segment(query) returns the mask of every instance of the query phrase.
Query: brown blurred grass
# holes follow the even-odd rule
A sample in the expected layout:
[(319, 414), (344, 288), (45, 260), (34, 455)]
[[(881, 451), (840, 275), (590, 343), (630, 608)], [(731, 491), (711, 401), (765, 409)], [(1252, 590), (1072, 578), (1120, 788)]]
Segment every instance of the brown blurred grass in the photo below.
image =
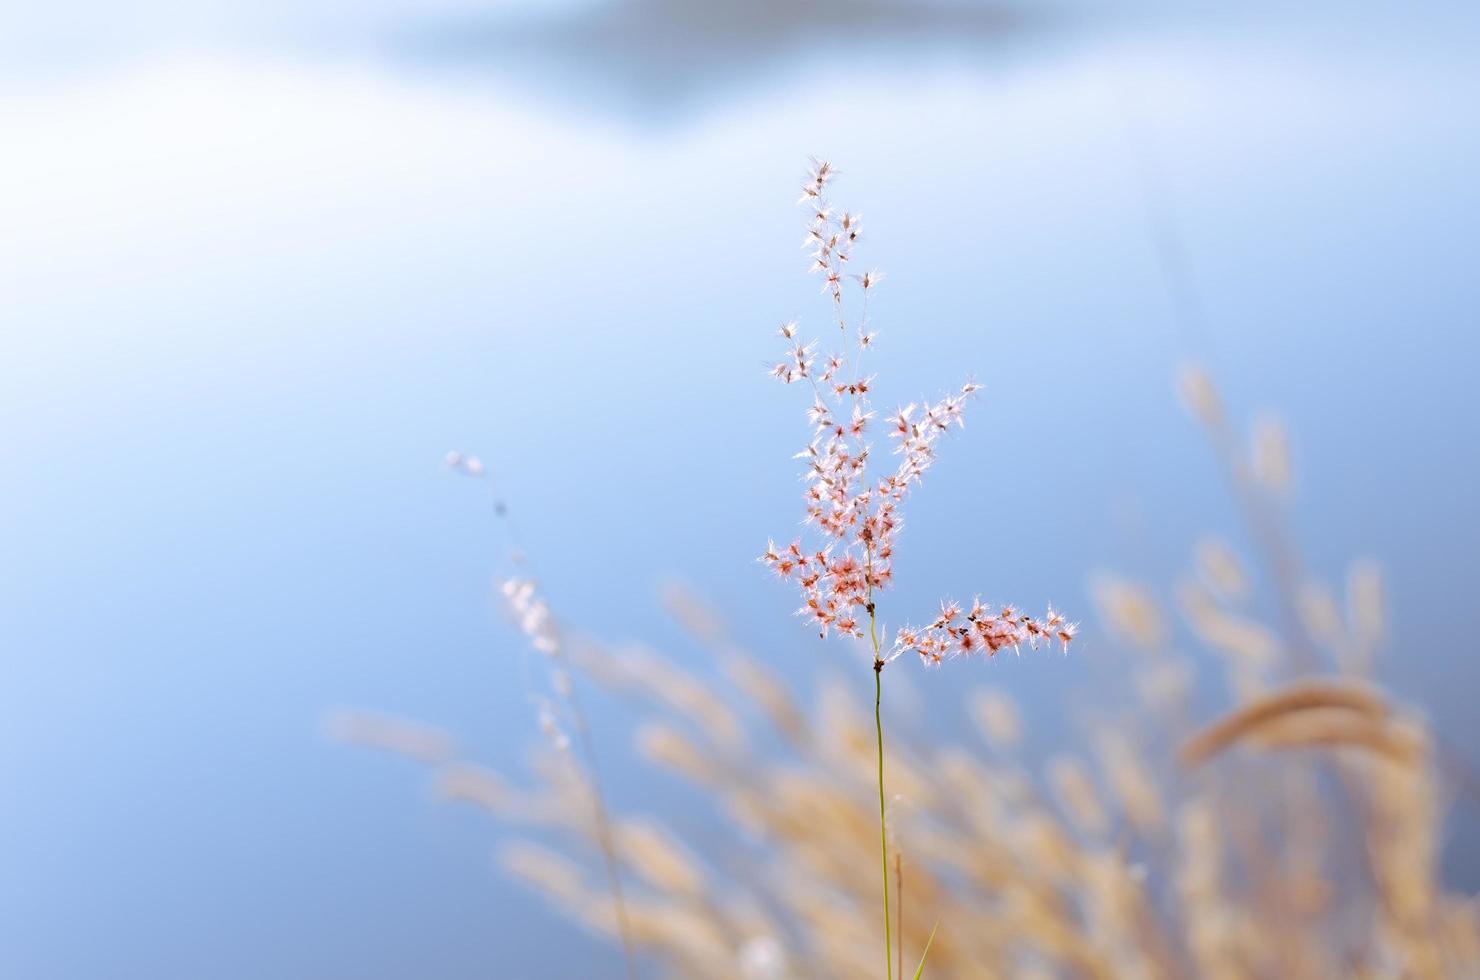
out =
[[(1200, 541), (1170, 603), (1146, 584), (1106, 575), (1094, 582), (1098, 632), (1118, 645), (1130, 710), (1099, 716), (1073, 749), (1031, 766), (1033, 726), (1000, 689), (966, 695), (986, 747), (934, 742), (900, 727), (889, 748), (891, 861), (903, 894), (899, 933), (905, 959), (913, 963), (939, 919), (927, 973), (930, 977), (1480, 977), (1480, 910), (1474, 897), (1447, 890), (1441, 877), (1444, 809), (1457, 778), (1421, 713), (1396, 702), (1371, 677), (1387, 628), (1381, 575), (1370, 563), (1353, 564), (1343, 594), (1306, 574), (1283, 521), (1295, 474), (1279, 422), (1265, 417), (1246, 440), (1236, 432), (1206, 374), (1193, 369), (1181, 379), (1184, 399), (1218, 454), (1247, 521), (1258, 562), (1251, 568), (1227, 542)], [(700, 677), (646, 650), (573, 645), (569, 659), (585, 677), (640, 706), (645, 719), (633, 736), (638, 754), (707, 797), (722, 830), (685, 839), (651, 816), (613, 817), (632, 936), (650, 972), (679, 977), (862, 977), (878, 973), (878, 852), (872, 728), (851, 693), (827, 681), (803, 702), (696, 597), (675, 587), (664, 598), (675, 619), (713, 656), (713, 676)], [(424, 728), (340, 718), (340, 736), (413, 755), (431, 765), (444, 795), (476, 805), (523, 835), (500, 850), (502, 866), (588, 930), (616, 937), (611, 895), (593, 869), (600, 850), (584, 779), (554, 751), (540, 755), (534, 780), (522, 786), (447, 752), (446, 742)], [(1223, 690), (1221, 712), (1200, 715), (1194, 691)]]

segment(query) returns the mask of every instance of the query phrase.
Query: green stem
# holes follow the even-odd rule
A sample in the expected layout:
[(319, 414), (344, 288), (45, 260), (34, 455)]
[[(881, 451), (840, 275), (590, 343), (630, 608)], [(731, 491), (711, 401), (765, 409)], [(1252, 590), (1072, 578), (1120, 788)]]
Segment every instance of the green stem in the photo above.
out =
[[(929, 951), (932, 945), (941, 920), (937, 919), (935, 924), (925, 946), (918, 966), (914, 976), (914, 980), (918, 980), (922, 977)], [(903, 980), (903, 974), (901, 970), (901, 980)]]
[(870, 630), (875, 652), (874, 668), (876, 677), (875, 715), (877, 748), (880, 833), (886, 955), (886, 974), (889, 980), (893, 980), (893, 958), (892, 949), (886, 816), (884, 777), (883, 734), (880, 710), (881, 700), (881, 681), (884, 662), (879, 653), (873, 606), (870, 601), (868, 609), (870, 614)]
[(880, 710), (882, 670), (886, 663), (881, 654), (877, 630), (876, 609), (872, 596), (873, 588), (873, 540), (866, 532), (864, 537), (867, 560), (867, 596), (866, 607), (870, 621), (870, 633), (874, 654), (873, 666), (876, 680), (875, 710), (882, 880), (883, 885), (886, 969), (887, 980), (893, 980), (893, 964), (890, 913), (889, 879), (884, 778), (884, 761), (883, 734)]

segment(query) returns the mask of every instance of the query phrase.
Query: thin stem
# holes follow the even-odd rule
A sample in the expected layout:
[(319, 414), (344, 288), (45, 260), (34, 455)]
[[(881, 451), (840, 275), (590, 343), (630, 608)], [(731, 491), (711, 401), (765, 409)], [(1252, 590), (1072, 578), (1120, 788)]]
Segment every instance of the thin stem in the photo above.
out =
[(867, 590), (866, 607), (870, 620), (870, 636), (874, 652), (873, 668), (875, 672), (876, 684), (875, 710), (880, 831), (886, 954), (886, 975), (889, 980), (893, 979), (893, 964), (890, 913), (888, 852), (885, 805), (883, 736), (880, 710), (881, 700), (881, 677), (885, 661), (881, 655), (876, 622), (876, 608), (872, 598), (873, 580), (873, 543), (871, 538), (865, 533), (866, 563), (865, 577)]
[[(636, 956), (620, 878), (620, 868), (603, 792), (594, 741), (572, 682), (561, 689), (579, 739), (589, 777), (589, 787), (595, 820), (597, 841), (603, 857), (612, 897), (628, 980), (637, 980)], [(509, 541), (513, 563), (528, 567), (532, 580), (539, 580), (533, 564), (524, 550), (512, 514), (494, 487), (494, 514), (503, 524)], [(556, 646), (552, 658), (558, 669), (571, 676), (571, 665), (562, 640)], [(525, 687), (530, 686), (526, 663)]]
[(895, 873), (895, 894), (896, 934), (899, 939), (896, 964), (899, 977), (903, 978), (904, 974), (903, 965), (903, 893), (902, 860), (901, 854), (897, 851), (895, 855), (894, 869)]
[(591, 799), (596, 821), (598, 842), (603, 855), (610, 886), (612, 891), (619, 933), (623, 948), (626, 970), (629, 980), (637, 980), (634, 948), (622, 889), (619, 866), (613, 836), (601, 786), (594, 742), (572, 685), (566, 696), (582, 747), (591, 781)]
[(881, 856), (884, 909), (884, 923), (886, 954), (886, 977), (893, 980), (893, 957), (891, 931), (890, 898), (884, 779), (883, 735), (880, 709), (881, 703), (881, 684), (882, 670), (885, 664), (879, 653), (874, 607), (871, 601), (868, 606), (870, 618), (870, 631), (875, 653), (874, 666), (876, 685), (875, 709)]

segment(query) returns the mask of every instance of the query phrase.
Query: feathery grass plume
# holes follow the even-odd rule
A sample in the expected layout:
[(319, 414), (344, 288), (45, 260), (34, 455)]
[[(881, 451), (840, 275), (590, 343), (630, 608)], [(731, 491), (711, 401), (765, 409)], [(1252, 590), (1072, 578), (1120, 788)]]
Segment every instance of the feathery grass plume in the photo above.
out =
[[(601, 778), (597, 753), (582, 704), (574, 689), (563, 631), (532, 573), (513, 576), (502, 582), (499, 589), (516, 624), (533, 649), (547, 658), (551, 665), (550, 684), (579, 743), (582, 761), (571, 760), (572, 766), (585, 766), (576, 781), (585, 788), (595, 836), (604, 859), (616, 925), (621, 941), (628, 980), (636, 980), (637, 971), (634, 948), (622, 885), (620, 867)], [(559, 712), (548, 698), (536, 697), (539, 727), (553, 746), (568, 758), (569, 739)], [(528, 567), (507, 503), (494, 490), (494, 512), (503, 525), (510, 543), (510, 557), (516, 565)], [(443, 460), (448, 467), (470, 478), (493, 480), (479, 458), (459, 451), (450, 451)]]
[(1414, 764), (1421, 761), (1427, 747), (1407, 729), (1389, 719), (1378, 721), (1339, 711), (1315, 710), (1271, 721), (1249, 736), (1251, 740), (1263, 748), (1283, 749), (1304, 748), (1358, 748), (1402, 764)]
[(623, 855), (639, 872), (642, 877), (659, 890), (698, 898), (705, 890), (704, 873), (692, 855), (660, 827), (650, 821), (628, 820), (618, 824), (617, 833)]
[(1198, 576), (1202, 583), (1224, 601), (1237, 602), (1245, 600), (1249, 595), (1250, 590), (1248, 574), (1231, 548), (1226, 542), (1214, 537), (1205, 537), (1197, 543), (1195, 554)]
[(1091, 595), (1102, 624), (1110, 629), (1120, 640), (1148, 653), (1156, 653), (1164, 647), (1168, 632), (1168, 626), (1150, 590), (1142, 584), (1115, 576), (1100, 574), (1091, 582)]
[[(1271, 577), (1278, 614), (1275, 632), (1291, 650), (1289, 673), (1313, 673), (1325, 666), (1306, 628), (1298, 603), (1303, 578), (1299, 550), (1286, 531), (1284, 505), (1288, 503), (1292, 469), (1282, 427), (1269, 416), (1254, 429), (1255, 446), (1245, 448), (1233, 427), (1207, 369), (1191, 363), (1180, 370), (1179, 386), (1186, 409), (1201, 424), (1240, 510), (1241, 515)], [(1242, 677), (1256, 693), (1264, 685), (1247, 670)]]
[(1279, 657), (1280, 642), (1278, 636), (1258, 620), (1229, 611), (1216, 597), (1200, 584), (1189, 579), (1177, 591), (1183, 614), (1188, 623), (1208, 645), (1231, 657), (1239, 659), (1257, 667), (1272, 665)]
[(517, 795), (498, 774), (480, 766), (463, 762), (455, 762), (441, 768), (436, 775), (436, 790), (441, 797), (448, 800), (467, 802), (483, 809), (492, 815), (512, 818), (518, 812)]
[[(578, 773), (577, 782), (584, 788), (589, 812), (592, 816), (594, 835), (604, 859), (617, 931), (622, 943), (625, 965), (629, 980), (637, 980), (635, 947), (622, 884), (620, 864), (601, 780), (594, 740), (582, 706), (566, 668), (566, 657), (562, 634), (550, 609), (541, 596), (533, 578), (515, 578), (505, 581), (501, 590), (532, 647), (550, 658), (555, 667), (552, 673), (552, 685), (565, 706), (581, 749), (585, 771)], [(569, 739), (548, 702), (541, 701), (539, 724), (553, 746), (568, 758)]]
[(1088, 772), (1076, 757), (1067, 754), (1054, 757), (1048, 764), (1047, 779), (1056, 799), (1079, 831), (1089, 838), (1098, 838), (1104, 835), (1108, 827), (1108, 820), (1096, 789)]
[[(1242, 808), (1263, 784), (1222, 766), (1206, 772), (1212, 839), (1231, 842), (1204, 855), (1201, 838), (1177, 836), (1198, 853), (1175, 850), (1148, 873), (1100, 840), (1076, 833), (1040, 807), (1020, 772), (984, 768), (977, 758), (942, 745), (922, 764), (933, 780), (947, 784), (911, 815), (913, 904), (941, 910), (971, 934), (940, 937), (930, 953), (931, 971), (940, 976), (971, 976), (1048, 970), (1054, 975), (1179, 977), (1197, 975), (1329, 977), (1353, 934), (1317, 904), (1326, 870), (1307, 860), (1285, 875), (1267, 841), (1260, 840)], [(854, 790), (834, 783), (841, 773), (831, 756), (803, 757), (792, 764), (755, 760), (767, 789), (751, 797), (752, 834), (776, 851), (774, 883), (761, 882), (798, 931), (778, 930), (796, 976), (858, 975), (868, 971), (868, 937), (858, 920), (870, 886), (854, 857), (868, 847), (869, 828), (855, 806)], [(1266, 800), (1318, 844), (1332, 832), (1320, 797), (1286, 808), (1277, 795)], [(1170, 812), (1178, 803), (1177, 783), (1156, 778), (1163, 765), (1130, 742), (1121, 752), (1135, 753), (1150, 789)], [(639, 941), (662, 954), (681, 974), (692, 975), (693, 952), (673, 937), (644, 929)], [(694, 776), (719, 797), (742, 792), (737, 776), (712, 779), (713, 750), (692, 745)], [(815, 720), (819, 743), (841, 725), (845, 741), (853, 742), (863, 719), (835, 714)], [(1387, 848), (1393, 888), (1412, 886), (1396, 874), (1401, 858), (1384, 833), (1373, 845)], [(1186, 867), (1188, 901), (1174, 902), (1167, 883)], [(927, 937), (906, 917), (906, 942), (918, 949)], [(1415, 928), (1394, 919), (1390, 931), (1401, 941)], [(1416, 890), (1411, 909), (1441, 908)], [(1202, 863), (1203, 898), (1191, 894), (1199, 859)], [(749, 889), (758, 883), (741, 874), (728, 887)], [(1331, 842), (1332, 856), (1350, 855), (1345, 842)], [(1288, 955), (1295, 966), (1283, 971), (1274, 958)], [(738, 963), (745, 942), (736, 939), (733, 953)], [(899, 765), (916, 766), (907, 753)]]
[(1338, 654), (1338, 659), (1344, 669), (1354, 674), (1364, 674), (1370, 671), (1372, 659), (1376, 650), (1382, 644), (1387, 629), (1386, 590), (1380, 566), (1369, 560), (1360, 560), (1350, 565), (1347, 576), (1346, 591), (1350, 639), (1350, 647)]
[(998, 690), (984, 689), (975, 692), (970, 702), (972, 717), (978, 729), (989, 743), (999, 750), (1007, 751), (1017, 746), (1022, 740), (1022, 726), (1016, 705), (1010, 697)]
[(1106, 782), (1131, 826), (1141, 834), (1153, 834), (1161, 829), (1164, 816), (1163, 798), (1143, 754), (1124, 731), (1106, 728), (1096, 738), (1096, 748)]
[(1388, 713), (1387, 705), (1372, 691), (1354, 684), (1322, 681), (1307, 681), (1294, 684), (1250, 703), (1201, 730), (1184, 744), (1180, 753), (1182, 764), (1189, 768), (1198, 766), (1244, 737), (1297, 713), (1320, 710), (1347, 712), (1371, 723), (1380, 723)]
[(327, 735), (334, 740), (385, 751), (435, 765), (450, 760), (456, 756), (456, 744), (451, 735), (439, 728), (385, 714), (356, 709), (338, 709), (328, 713), (324, 720), (324, 728)]
[(1277, 416), (1267, 414), (1255, 419), (1250, 438), (1250, 473), (1254, 480), (1270, 493), (1281, 496), (1287, 495), (1291, 491), (1293, 482), (1293, 469), (1286, 431), (1282, 422)]
[(584, 917), (592, 900), (593, 893), (585, 881), (580, 868), (565, 856), (542, 846), (527, 842), (519, 842), (504, 846), (497, 855), (497, 861), (512, 875), (522, 879), (544, 893), (552, 900)]
[[(982, 387), (969, 380), (939, 401), (905, 405), (887, 420), (887, 436), (894, 441), (898, 464), (876, 477), (870, 470), (875, 415), (868, 400), (875, 379), (863, 371), (864, 354), (875, 345), (877, 334), (871, 331), (867, 304), (881, 277), (876, 271), (849, 274), (861, 228), (861, 216), (833, 208), (827, 193), (837, 173), (830, 163), (814, 158), (799, 201), (809, 209), (804, 247), (810, 249), (811, 271), (821, 276), (839, 332), (837, 350), (823, 354), (817, 341), (800, 340), (796, 322), (784, 323), (779, 332), (786, 345), (785, 357), (772, 367), (771, 375), (785, 384), (807, 383), (813, 399), (806, 411), (813, 438), (796, 457), (806, 461), (805, 522), (817, 539), (804, 547), (800, 538), (782, 547), (770, 542), (761, 558), (777, 575), (800, 586), (803, 603), (798, 611), (825, 637), (831, 632), (862, 639), (865, 614), (874, 654), (876, 736), (886, 976), (894, 976), (890, 914), (889, 853), (884, 782), (884, 743), (880, 712), (882, 668), (906, 651), (915, 651), (928, 666), (956, 656), (994, 656), (999, 650), (1059, 641), (1066, 650), (1077, 629), (1051, 608), (1041, 621), (1010, 607), (988, 607), (976, 598), (967, 612), (953, 602), (942, 602), (940, 613), (923, 628), (900, 628), (887, 652), (880, 647), (875, 594), (892, 584), (894, 543), (902, 526), (900, 508), (910, 489), (919, 483), (936, 458), (938, 440), (954, 427), (964, 426), (964, 403)], [(845, 298), (851, 282), (860, 303), (851, 336)]]
[(1346, 629), (1333, 591), (1326, 583), (1319, 581), (1306, 581), (1300, 588), (1297, 598), (1297, 606), (1303, 625), (1313, 640), (1329, 649), (1337, 650), (1338, 663), (1344, 655), (1340, 652), (1347, 642)]

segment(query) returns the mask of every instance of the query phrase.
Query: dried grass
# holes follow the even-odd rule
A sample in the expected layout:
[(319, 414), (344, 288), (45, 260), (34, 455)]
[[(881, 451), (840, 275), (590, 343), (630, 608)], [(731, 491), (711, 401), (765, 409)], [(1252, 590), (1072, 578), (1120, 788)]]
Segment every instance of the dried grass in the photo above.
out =
[[(1247, 564), (1230, 543), (1204, 540), (1171, 604), (1148, 586), (1102, 575), (1093, 588), (1103, 636), (1125, 644), (1124, 688), (1092, 701), (1079, 745), (1036, 767), (1034, 722), (1001, 689), (965, 693), (987, 745), (935, 740), (899, 723), (886, 757), (891, 789), (887, 851), (895, 879), (902, 970), (930, 943), (930, 977), (1249, 978), (1480, 977), (1480, 904), (1448, 888), (1441, 873), (1448, 774), (1426, 722), (1369, 679), (1387, 627), (1382, 579), (1371, 563), (1353, 564), (1343, 595), (1305, 573), (1282, 517), (1295, 477), (1283, 429), (1267, 419), (1248, 448), (1232, 435), (1230, 418), (1206, 371), (1183, 374), (1183, 398), (1209, 433), (1243, 509), (1259, 560)], [(646, 971), (672, 977), (845, 978), (877, 975), (885, 943), (877, 921), (879, 824), (873, 815), (873, 725), (852, 691), (826, 682), (809, 698), (792, 690), (735, 638), (722, 615), (676, 586), (665, 593), (666, 606), (715, 668), (696, 673), (651, 650), (568, 642), (571, 669), (643, 712), (633, 739), (638, 755), (710, 803), (705, 818), (687, 812), (685, 835), (653, 816), (615, 816), (612, 849), (626, 887), (630, 931)], [(582, 927), (615, 939), (620, 928), (597, 868), (604, 850), (579, 771), (544, 761), (520, 784), (456, 757), (451, 739), (431, 729), (366, 714), (340, 714), (330, 728), (339, 737), (428, 762), (443, 796), (475, 805), (521, 836), (499, 850), (502, 866)], [(1189, 693), (1220, 687), (1227, 707), (1211, 721), (1200, 719)]]

